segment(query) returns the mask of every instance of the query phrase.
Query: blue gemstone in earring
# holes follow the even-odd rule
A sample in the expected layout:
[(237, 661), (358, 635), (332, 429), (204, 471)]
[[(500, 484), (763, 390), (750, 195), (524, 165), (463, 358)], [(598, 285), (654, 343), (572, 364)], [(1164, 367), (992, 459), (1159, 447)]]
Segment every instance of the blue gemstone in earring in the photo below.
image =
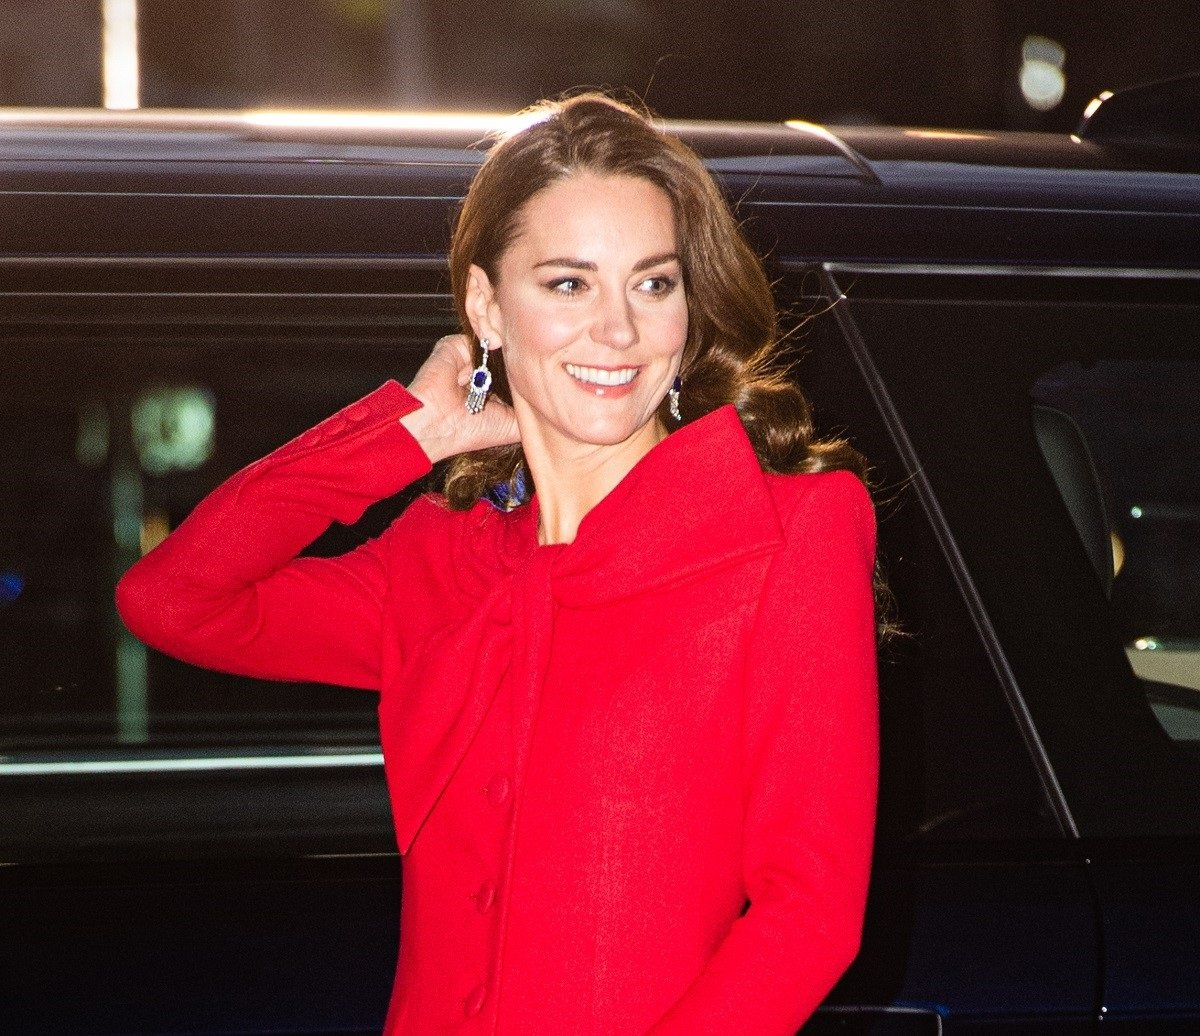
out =
[(478, 414), (484, 407), (492, 382), (492, 376), (488, 368), (489, 340), (485, 338), (481, 340), (482, 358), (480, 365), (473, 371), (470, 383), (470, 387), (465, 402), (466, 409), (473, 414)]

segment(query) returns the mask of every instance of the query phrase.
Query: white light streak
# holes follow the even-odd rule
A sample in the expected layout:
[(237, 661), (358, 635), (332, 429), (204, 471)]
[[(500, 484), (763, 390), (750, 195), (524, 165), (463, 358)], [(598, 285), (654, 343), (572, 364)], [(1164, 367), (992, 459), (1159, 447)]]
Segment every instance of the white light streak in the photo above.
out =
[(460, 130), (483, 133), (499, 132), (510, 133), (534, 124), (547, 116), (541, 113), (401, 112), (337, 110), (258, 110), (245, 112), (242, 117), (246, 123), (264, 128), (403, 131), (408, 130)]
[(1113, 96), (1113, 91), (1104, 90), (1097, 97), (1091, 100), (1085, 109), (1083, 115), (1084, 119), (1090, 118), (1101, 105), (1103, 103)]
[(106, 109), (130, 110), (140, 106), (139, 90), (138, 36), (137, 21), (137, 0), (102, 0), (102, 59), (103, 105)]

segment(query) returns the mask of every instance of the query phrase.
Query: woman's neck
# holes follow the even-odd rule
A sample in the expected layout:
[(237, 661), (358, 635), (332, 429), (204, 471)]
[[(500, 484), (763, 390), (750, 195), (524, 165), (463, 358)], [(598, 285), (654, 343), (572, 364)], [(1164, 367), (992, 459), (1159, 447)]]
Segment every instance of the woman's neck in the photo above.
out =
[(622, 443), (607, 445), (567, 443), (533, 429), (521, 428), (523, 452), (536, 488), (539, 517), (538, 540), (541, 545), (571, 543), (582, 520), (668, 432), (654, 418)]

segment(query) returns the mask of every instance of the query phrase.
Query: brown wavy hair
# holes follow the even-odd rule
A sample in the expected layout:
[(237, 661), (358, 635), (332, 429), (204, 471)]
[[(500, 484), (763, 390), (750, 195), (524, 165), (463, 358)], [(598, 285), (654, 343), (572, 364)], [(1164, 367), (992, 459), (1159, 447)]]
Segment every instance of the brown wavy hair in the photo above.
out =
[[(659, 187), (671, 200), (689, 315), (688, 332), (680, 368), (683, 386), (678, 404), (684, 424), (732, 402), (765, 471), (791, 473), (849, 469), (866, 482), (867, 463), (845, 439), (815, 439), (810, 404), (782, 361), (776, 304), (762, 262), (745, 239), (725, 199), (699, 158), (682, 142), (655, 127), (649, 114), (595, 92), (538, 104), (525, 113), (532, 122), (494, 144), (473, 181), (458, 215), (450, 248), (451, 285), (461, 329), (473, 342), (477, 360), (482, 354), (465, 309), (470, 266), (475, 263), (496, 284), (499, 261), (518, 231), (524, 205), (541, 190), (576, 173), (638, 177)], [(533, 488), (519, 443), (458, 455), (448, 465), (443, 493), (452, 509), (467, 509), (500, 486), (503, 498), (514, 503)], [(512, 403), (501, 348), (489, 354), (494, 391), (505, 403)], [(657, 416), (666, 429), (677, 427), (664, 398)]]

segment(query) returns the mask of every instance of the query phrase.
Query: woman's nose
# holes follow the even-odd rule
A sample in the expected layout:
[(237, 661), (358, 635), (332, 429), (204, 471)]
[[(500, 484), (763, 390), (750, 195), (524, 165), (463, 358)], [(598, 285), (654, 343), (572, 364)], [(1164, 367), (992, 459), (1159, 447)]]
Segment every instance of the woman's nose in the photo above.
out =
[(598, 343), (621, 349), (628, 348), (638, 341), (638, 333), (630, 301), (626, 298), (623, 292), (602, 292), (592, 336)]

